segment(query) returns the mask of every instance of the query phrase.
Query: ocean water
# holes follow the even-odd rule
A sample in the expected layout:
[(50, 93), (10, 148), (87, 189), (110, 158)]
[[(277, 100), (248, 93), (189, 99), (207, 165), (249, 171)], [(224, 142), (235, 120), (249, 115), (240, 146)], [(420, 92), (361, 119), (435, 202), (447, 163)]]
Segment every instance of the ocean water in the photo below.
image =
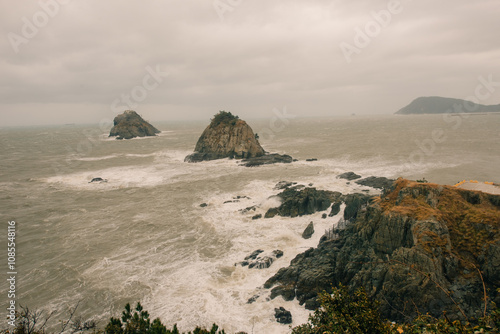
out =
[[(295, 301), (285, 302), (281, 297), (268, 301), (270, 291), (262, 288), (263, 283), (298, 254), (316, 245), (324, 231), (337, 223), (341, 214), (321, 220), (321, 213), (296, 218), (250, 219), (255, 215), (279, 204), (274, 187), (281, 180), (347, 193), (365, 190), (376, 195), (378, 191), (336, 178), (342, 172), (353, 171), (363, 176), (403, 177), (447, 184), (467, 179), (500, 183), (500, 114), (468, 116), (377, 116), (313, 119), (291, 119), (277, 127), (275, 120), (248, 120), (266, 151), (291, 154), (298, 162), (253, 168), (240, 167), (237, 160), (226, 159), (194, 164), (184, 163), (183, 158), (192, 151), (207, 122), (165, 123), (154, 124), (162, 131), (159, 137), (118, 141), (107, 137), (97, 125), (62, 126), (0, 129), (0, 220), (6, 235), (8, 220), (17, 222), (17, 304), (54, 312), (51, 325), (53, 329), (79, 301), (78, 315), (93, 317), (102, 328), (111, 316), (119, 316), (125, 304), (140, 301), (153, 317), (160, 317), (169, 328), (176, 322), (181, 330), (190, 330), (197, 325), (211, 326), (214, 321), (229, 332), (244, 331), (251, 333), (290, 333), (290, 327), (275, 322), (273, 308), (283, 306), (293, 313), (293, 326), (306, 322), (309, 313)], [(256, 249), (269, 253), (279, 248), (285, 255), (266, 269), (251, 269), (235, 265)], [(314, 222), (316, 232), (310, 240), (301, 239), (301, 233), (310, 221)], [(1, 279), (2, 307), (5, 313), (8, 300), (6, 279)], [(7, 247), (4, 237), (0, 253), (3, 259), (2, 270), (6, 277)], [(88, 183), (94, 176), (108, 179), (107, 183)], [(257, 205), (257, 210), (244, 213), (240, 210)], [(249, 305), (247, 300), (255, 295), (260, 297)], [(225, 204), (238, 196), (243, 198)], [(307, 163), (306, 158), (319, 159)]]

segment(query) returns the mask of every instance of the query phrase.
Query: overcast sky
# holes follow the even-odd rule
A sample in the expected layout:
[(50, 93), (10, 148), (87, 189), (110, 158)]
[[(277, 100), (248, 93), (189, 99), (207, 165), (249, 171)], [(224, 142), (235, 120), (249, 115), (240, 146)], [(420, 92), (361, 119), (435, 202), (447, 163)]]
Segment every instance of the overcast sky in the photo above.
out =
[[(287, 108), (288, 113), (299, 116), (317, 116), (361, 114), (391, 114), (420, 96), (432, 95), (461, 98), (473, 95), (480, 75), (500, 83), (500, 4), (498, 0), (391, 0), (151, 0), (147, 1), (99, 0), (51, 0), (29, 1), (0, 0), (0, 23), (3, 37), (0, 41), (0, 125), (90, 123), (112, 118), (123, 110), (134, 109), (150, 120), (208, 119), (219, 110), (228, 110), (246, 119), (271, 117), (273, 108)], [(485, 104), (500, 104), (500, 86), (488, 98), (480, 101)]]

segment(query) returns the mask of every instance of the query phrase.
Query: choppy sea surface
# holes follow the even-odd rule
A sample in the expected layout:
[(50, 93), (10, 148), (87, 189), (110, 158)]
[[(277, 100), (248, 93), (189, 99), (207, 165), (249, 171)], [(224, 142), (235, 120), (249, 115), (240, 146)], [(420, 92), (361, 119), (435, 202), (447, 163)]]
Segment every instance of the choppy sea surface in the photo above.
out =
[[(156, 137), (120, 141), (109, 138), (97, 125), (82, 125), (0, 129), (0, 221), (6, 237), (8, 220), (17, 222), (17, 304), (54, 312), (52, 327), (80, 301), (77, 314), (94, 318), (102, 328), (111, 316), (119, 316), (125, 304), (140, 301), (153, 317), (160, 317), (169, 328), (176, 322), (181, 330), (192, 330), (197, 324), (209, 327), (215, 322), (228, 332), (245, 331), (249, 333), (290, 333), (290, 328), (274, 321), (274, 308), (282, 306), (293, 313), (293, 327), (307, 321), (308, 312), (295, 301), (286, 302), (280, 297), (268, 301), (269, 291), (262, 288), (263, 283), (298, 254), (316, 245), (324, 231), (337, 223), (341, 214), (321, 220), (321, 213), (294, 218), (251, 219), (254, 215), (278, 205), (276, 183), (283, 180), (346, 193), (365, 190), (377, 195), (376, 190), (337, 178), (340, 173), (353, 171), (363, 176), (404, 177), (451, 185), (465, 179), (500, 183), (500, 114), (444, 117), (440, 115), (406, 116), (375, 116), (311, 119), (293, 119), (277, 124), (275, 119), (248, 121), (266, 151), (290, 154), (299, 162), (251, 168), (238, 166), (239, 161), (226, 159), (193, 164), (182, 161), (192, 151), (207, 122), (153, 124), (163, 131)], [(280, 248), (285, 255), (266, 269), (252, 269), (235, 265), (256, 249), (263, 249), (265, 254)], [(7, 241), (4, 237), (0, 251), (2, 275), (7, 278)], [(1, 309), (7, 314), (7, 280), (0, 279)], [(314, 222), (316, 232), (311, 239), (303, 240), (301, 234), (310, 221)], [(88, 183), (94, 177), (107, 178), (107, 183)], [(240, 211), (255, 204), (257, 210), (245, 213)], [(248, 304), (248, 299), (258, 295), (256, 302)], [(318, 161), (304, 161), (314, 157)]]

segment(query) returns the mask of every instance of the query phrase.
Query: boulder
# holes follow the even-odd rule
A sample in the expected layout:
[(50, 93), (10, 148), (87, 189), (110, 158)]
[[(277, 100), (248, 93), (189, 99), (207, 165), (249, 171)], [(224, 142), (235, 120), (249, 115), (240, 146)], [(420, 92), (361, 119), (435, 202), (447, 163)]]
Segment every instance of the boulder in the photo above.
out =
[(283, 324), (291, 324), (292, 322), (292, 316), (290, 311), (288, 311), (282, 307), (279, 308), (275, 308), (275, 317), (277, 322)]
[(302, 238), (306, 239), (310, 239), (314, 233), (314, 225), (312, 221), (311, 221), (303, 232), (302, 234)]
[(115, 139), (130, 139), (135, 137), (156, 136), (160, 131), (146, 121), (139, 115), (135, 111), (127, 110), (122, 113), (114, 118), (114, 125), (110, 131), (109, 137), (118, 137)]
[(345, 179), (350, 181), (353, 180), (361, 178), (361, 176), (352, 172), (345, 172), (345, 173), (338, 175), (337, 178)]

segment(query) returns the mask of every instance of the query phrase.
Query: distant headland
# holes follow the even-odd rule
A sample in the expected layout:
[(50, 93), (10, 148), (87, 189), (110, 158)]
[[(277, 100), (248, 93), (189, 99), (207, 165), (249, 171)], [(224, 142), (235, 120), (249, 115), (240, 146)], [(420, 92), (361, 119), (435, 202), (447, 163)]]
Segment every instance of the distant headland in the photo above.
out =
[(456, 113), (477, 113), (500, 112), (500, 105), (484, 105), (461, 99), (449, 98), (434, 96), (428, 97), (420, 97), (415, 99), (408, 105), (402, 108), (395, 113), (399, 115), (420, 114), (433, 114)]

